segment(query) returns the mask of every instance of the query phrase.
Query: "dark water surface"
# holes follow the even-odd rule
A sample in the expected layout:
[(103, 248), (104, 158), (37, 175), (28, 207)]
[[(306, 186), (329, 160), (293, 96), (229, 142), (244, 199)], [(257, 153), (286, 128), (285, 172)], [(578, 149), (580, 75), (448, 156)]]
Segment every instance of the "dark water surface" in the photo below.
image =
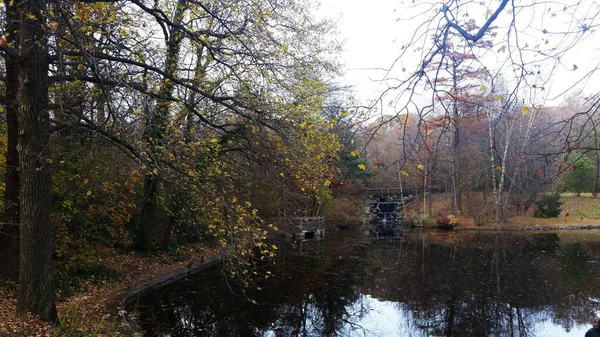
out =
[(494, 233), (490, 232), (406, 233), (401, 240), (391, 243), (371, 243), (356, 233), (329, 233), (321, 253), (306, 255), (281, 254), (276, 266), (271, 267), (274, 276), (259, 282), (244, 293), (233, 283), (226, 281), (220, 268), (210, 271), (140, 300), (135, 307), (128, 308), (144, 336), (449, 336), (583, 336), (595, 314), (600, 314), (600, 231), (566, 231), (549, 233)]

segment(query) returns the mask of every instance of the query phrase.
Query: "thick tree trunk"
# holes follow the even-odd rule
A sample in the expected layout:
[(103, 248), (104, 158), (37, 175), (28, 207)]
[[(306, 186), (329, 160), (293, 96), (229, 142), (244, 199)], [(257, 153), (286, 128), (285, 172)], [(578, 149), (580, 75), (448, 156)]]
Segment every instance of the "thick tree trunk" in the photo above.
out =
[[(6, 167), (5, 171), (6, 181), (4, 198), (5, 206), (0, 227), (0, 275), (12, 277), (18, 277), (19, 245), (19, 238), (20, 234), (19, 225), (19, 200), (20, 186), (18, 170), (19, 166), (19, 160), (17, 148), (18, 139), (17, 104), (18, 73), (19, 68), (16, 57), (7, 54), (5, 58), (6, 70), (6, 103), (7, 137)], [(14, 2), (6, 7), (6, 40), (9, 45), (14, 45), (16, 41), (16, 35), (18, 31), (18, 20)]]
[(47, 47), (48, 43), (47, 34), (43, 25), (46, 6), (46, 0), (20, 2), (18, 6), (20, 23), (18, 38), (18, 49), (21, 53), (19, 60), (18, 83), (17, 95), (19, 135), (18, 144), (20, 168), (22, 168), (20, 201), (21, 211), (21, 228), (19, 281), (17, 299), (17, 314), (29, 312), (38, 315), (44, 321), (57, 322), (57, 314), (55, 304), (55, 292), (53, 262), (52, 226), (50, 220), (50, 193), (51, 189), (49, 159), (50, 122), (47, 110), (49, 58)]

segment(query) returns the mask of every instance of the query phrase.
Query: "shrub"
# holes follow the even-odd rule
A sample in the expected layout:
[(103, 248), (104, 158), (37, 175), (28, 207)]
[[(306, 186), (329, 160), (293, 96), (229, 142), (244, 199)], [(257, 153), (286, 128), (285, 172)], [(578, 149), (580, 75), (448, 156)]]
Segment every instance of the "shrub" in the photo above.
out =
[(560, 194), (554, 192), (554, 194), (542, 196), (540, 200), (536, 202), (536, 208), (534, 212), (534, 217), (543, 218), (557, 217), (561, 212), (560, 206), (564, 203), (560, 199)]
[(450, 225), (450, 218), (446, 215), (442, 215), (437, 217), (436, 218), (436, 224), (438, 225), (442, 225), (446, 226)]
[(413, 226), (427, 228), (435, 227), (436, 223), (436, 219), (434, 218), (421, 215), (416, 215), (412, 220), (412, 222)]
[(438, 227), (447, 229), (449, 228), (453, 228), (459, 225), (459, 219), (457, 216), (450, 214), (452, 215), (443, 215), (439, 216), (435, 219)]

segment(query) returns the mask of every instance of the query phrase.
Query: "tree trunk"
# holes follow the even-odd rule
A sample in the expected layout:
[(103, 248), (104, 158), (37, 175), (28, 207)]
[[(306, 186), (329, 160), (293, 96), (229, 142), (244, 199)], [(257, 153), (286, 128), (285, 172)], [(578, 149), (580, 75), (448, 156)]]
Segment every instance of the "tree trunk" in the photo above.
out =
[[(20, 186), (18, 170), (19, 166), (19, 160), (17, 148), (18, 138), (17, 105), (17, 95), (19, 68), (16, 57), (7, 54), (5, 58), (6, 70), (6, 103), (7, 137), (6, 167), (5, 171), (6, 181), (4, 198), (5, 202), (4, 211), (2, 215), (2, 225), (0, 225), (0, 275), (12, 277), (18, 277), (19, 245), (19, 237), (20, 233), (19, 226), (19, 200)], [(15, 4), (6, 6), (6, 40), (8, 45), (14, 45), (16, 41), (16, 35), (18, 31), (18, 21)]]
[(17, 296), (17, 314), (29, 312), (39, 316), (42, 320), (49, 322), (57, 322), (53, 262), (52, 226), (50, 220), (50, 199), (51, 183), (49, 150), (50, 128), (49, 115), (47, 110), (49, 58), (48, 49), (48, 37), (43, 24), (46, 7), (46, 0), (20, 2), (18, 6), (19, 18), (18, 49), (21, 54), (19, 60), (17, 99), (19, 133), (18, 146), (20, 167), (22, 168), (21, 177), (20, 205), (21, 209), (21, 229), (19, 282)]
[(146, 174), (144, 181), (144, 187), (143, 202), (139, 220), (140, 222), (139, 232), (137, 245), (139, 249), (147, 251), (151, 249), (155, 222), (157, 217), (157, 204), (156, 200), (158, 192), (158, 180), (151, 174)]
[(599, 187), (600, 181), (599, 182), (600, 174), (600, 153), (598, 150), (599, 145), (598, 142), (598, 137), (595, 137), (596, 147), (595, 145), (596, 151), (595, 150), (596, 160), (595, 170), (594, 185), (593, 192), (592, 194), (593, 198), (597, 198), (598, 194)]
[(493, 191), (494, 209), (494, 223), (500, 223), (502, 218), (501, 211), (502, 213), (501, 204), (501, 193), (502, 191), (497, 182), (497, 167), (495, 159), (495, 145), (493, 116), (491, 113), (488, 117), (488, 131), (489, 151), (491, 179), (492, 187)]
[[(452, 141), (452, 163), (451, 167), (452, 195), (452, 207), (453, 213), (460, 215), (462, 212), (462, 205), (461, 200), (462, 194), (460, 176), (460, 139), (459, 116), (459, 110), (456, 96), (453, 98), (453, 103), (452, 122), (453, 126)], [(457, 72), (457, 65), (453, 63), (453, 95), (458, 95)]]
[(182, 203), (180, 200), (181, 196), (175, 192), (172, 197), (171, 208), (171, 215), (169, 216), (169, 220), (167, 226), (163, 232), (161, 240), (161, 244), (164, 248), (169, 245), (171, 241), (171, 237), (173, 229), (175, 226), (183, 211)]
[(511, 134), (512, 134), (514, 123), (511, 122), (511, 120), (506, 120), (507, 128), (505, 137), (505, 141), (503, 151), (500, 157), (500, 175), (498, 183), (497, 193), (495, 203), (495, 224), (504, 224), (506, 217), (505, 206), (506, 208), (507, 194), (509, 193), (505, 193), (505, 183), (507, 176), (506, 168), (507, 168)]
[(99, 127), (105, 126), (104, 125), (106, 121), (106, 117), (105, 106), (107, 102), (107, 94), (103, 86), (98, 84), (96, 87), (98, 91), (96, 111), (96, 125)]

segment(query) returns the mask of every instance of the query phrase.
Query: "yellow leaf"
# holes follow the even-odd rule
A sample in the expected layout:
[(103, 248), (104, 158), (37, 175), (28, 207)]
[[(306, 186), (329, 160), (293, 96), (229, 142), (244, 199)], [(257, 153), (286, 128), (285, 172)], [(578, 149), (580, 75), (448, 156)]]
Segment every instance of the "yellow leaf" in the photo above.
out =
[(284, 177), (284, 173), (282, 171), (280, 174), (281, 177)]
[(431, 135), (432, 131), (431, 129), (430, 129), (426, 131), (426, 135), (428, 136)]
[(496, 171), (502, 171), (502, 167), (500, 166), (498, 166), (494, 169), (496, 169)]
[(132, 178), (137, 181), (138, 179), (139, 181), (140, 175), (140, 174), (138, 170), (133, 170), (131, 173)]
[(503, 46), (498, 49), (498, 52), (506, 52), (506, 47), (507, 49), (506, 45)]
[(331, 183), (330, 180), (326, 179), (324, 183), (325, 186), (330, 186)]
[(483, 85), (480, 87), (480, 91), (484, 92), (487, 91), (487, 87), (484, 85)]
[(410, 175), (405, 171), (401, 171), (401, 174), (404, 176), (408, 177)]
[(424, 166), (420, 164), (417, 166), (417, 170), (418, 169), (422, 171), (424, 170)]
[(526, 115), (527, 114), (530, 112), (530, 108), (526, 106), (524, 106), (521, 108), (521, 112)]
[(495, 98), (496, 101), (502, 101), (504, 100), (504, 96), (500, 95), (496, 95)]
[(366, 165), (361, 163), (362, 164), (359, 164), (357, 165), (359, 169), (364, 170), (366, 169)]

